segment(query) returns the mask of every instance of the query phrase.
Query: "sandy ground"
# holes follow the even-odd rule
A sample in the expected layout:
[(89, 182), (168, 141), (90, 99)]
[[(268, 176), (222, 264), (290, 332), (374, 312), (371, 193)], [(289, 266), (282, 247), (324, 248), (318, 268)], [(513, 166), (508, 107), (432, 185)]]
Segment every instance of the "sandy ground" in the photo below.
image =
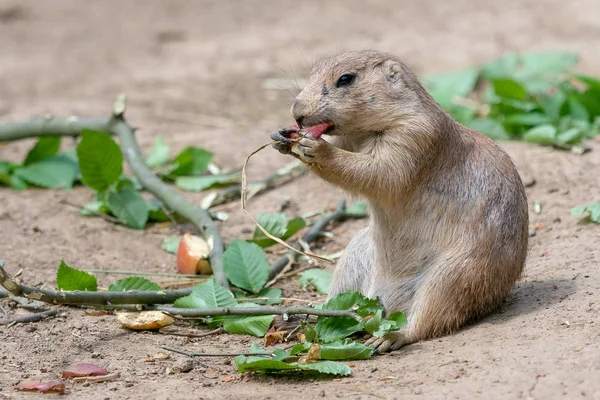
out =
[[(597, 75), (600, 68), (598, 52), (600, 1), (429, 1), (173, 1), (59, 0), (31, 1), (0, 0), (0, 121), (15, 121), (50, 113), (61, 116), (106, 116), (117, 93), (129, 94), (129, 121), (140, 128), (139, 140), (147, 152), (155, 135), (162, 135), (175, 152), (190, 144), (214, 150), (217, 162), (226, 167), (238, 167), (249, 152), (268, 140), (268, 133), (291, 122), (288, 109), (295, 90), (292, 79), (306, 77), (308, 64), (322, 56), (346, 50), (374, 48), (396, 53), (419, 73), (434, 73), (456, 69), (515, 50), (565, 49), (581, 53), (580, 71)], [(568, 215), (571, 207), (600, 200), (600, 141), (594, 141), (591, 154), (577, 156), (517, 143), (503, 144), (525, 174), (538, 182), (528, 190), (528, 197), (543, 204), (542, 214), (531, 213), (532, 236), (526, 272), (500, 312), (454, 335), (417, 344), (370, 361), (355, 362), (353, 376), (334, 380), (306, 380), (240, 376), (229, 360), (201, 358), (189, 373), (167, 374), (184, 357), (151, 363), (143, 361), (165, 345), (184, 347), (192, 351), (238, 351), (247, 349), (251, 337), (223, 335), (194, 340), (155, 334), (132, 333), (119, 328), (112, 317), (92, 317), (73, 309), (62, 308), (60, 317), (29, 326), (0, 327), (0, 398), (36, 398), (40, 395), (13, 392), (10, 387), (24, 378), (52, 379), (68, 364), (87, 360), (121, 372), (121, 380), (89, 386), (68, 384), (69, 397), (97, 399), (270, 398), (449, 398), (600, 399), (600, 275), (598, 264), (600, 229)], [(175, 258), (159, 249), (163, 236), (184, 232), (186, 226), (137, 232), (116, 227), (100, 219), (84, 219), (60, 200), (83, 204), (91, 200), (91, 191), (77, 187), (74, 191), (32, 190), (18, 192), (0, 188), (0, 253), (13, 273), (22, 267), (24, 282), (54, 284), (54, 274), (61, 259), (79, 268), (128, 269), (173, 272)], [(310, 176), (253, 200), (251, 211), (274, 211), (286, 199), (292, 200), (291, 214), (332, 206), (344, 195)], [(254, 180), (265, 176), (289, 160), (272, 150), (256, 157), (249, 172)], [(221, 226), (227, 241), (247, 234), (250, 222), (233, 203), (228, 209), (232, 218)], [(354, 221), (337, 229), (335, 238), (324, 243), (320, 250), (339, 250), (366, 221)], [(0, 145), (0, 159), (21, 160), (32, 141)], [(320, 300), (315, 294), (298, 291), (296, 278), (280, 284), (285, 294)], [(262, 90), (264, 82), (274, 78), (287, 80), (288, 90)], [(119, 277), (99, 275), (104, 287)], [(199, 201), (204, 195), (185, 194), (190, 200)]]

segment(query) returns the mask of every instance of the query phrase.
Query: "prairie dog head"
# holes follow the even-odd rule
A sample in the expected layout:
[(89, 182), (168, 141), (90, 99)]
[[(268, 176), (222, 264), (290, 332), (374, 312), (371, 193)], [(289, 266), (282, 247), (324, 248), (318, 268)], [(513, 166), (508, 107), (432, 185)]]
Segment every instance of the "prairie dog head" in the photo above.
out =
[(382, 132), (415, 122), (423, 116), (423, 101), (428, 95), (412, 72), (392, 55), (376, 51), (349, 52), (321, 60), (314, 65), (307, 84), (294, 101), (291, 110), (293, 117), (302, 128), (324, 123), (330, 124), (325, 134), (359, 136)]

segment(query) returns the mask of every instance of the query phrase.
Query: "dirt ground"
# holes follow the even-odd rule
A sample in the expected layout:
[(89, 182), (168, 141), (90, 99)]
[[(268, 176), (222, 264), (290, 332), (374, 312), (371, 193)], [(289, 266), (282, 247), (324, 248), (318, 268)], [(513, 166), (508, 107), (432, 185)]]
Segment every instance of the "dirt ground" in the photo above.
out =
[[(307, 76), (307, 65), (325, 54), (371, 47), (395, 53), (421, 74), (453, 70), (515, 50), (568, 50), (582, 54), (578, 70), (598, 76), (600, 57), (598, 53), (600, 2), (593, 0), (570, 2), (555, 0), (463, 1), (236, 1), (0, 0), (0, 123), (45, 115), (94, 117), (107, 116), (115, 96), (122, 91), (129, 95), (128, 121), (140, 128), (138, 138), (147, 152), (155, 135), (162, 135), (174, 152), (190, 144), (214, 150), (216, 162), (225, 167), (239, 167), (248, 153), (268, 140), (268, 133), (292, 122), (288, 111), (293, 96), (285, 90), (265, 90), (263, 85), (279, 78), (292, 94), (296, 92), (292, 80)], [(354, 362), (353, 376), (334, 380), (305, 380), (265, 377), (240, 377), (229, 359), (199, 358), (190, 373), (167, 373), (186, 359), (175, 355), (168, 361), (144, 362), (165, 344), (194, 351), (241, 351), (247, 349), (252, 337), (223, 335), (194, 339), (125, 331), (109, 316), (91, 317), (79, 310), (62, 308), (60, 317), (35, 324), (0, 328), (0, 399), (38, 398), (42, 396), (13, 392), (10, 387), (26, 377), (49, 380), (71, 363), (88, 361), (121, 373), (121, 379), (110, 383), (68, 385), (68, 397), (96, 399), (346, 398), (447, 398), (600, 399), (600, 271), (598, 267), (600, 229), (568, 215), (571, 207), (600, 200), (600, 141), (595, 140), (590, 153), (578, 156), (519, 143), (503, 143), (525, 177), (537, 179), (527, 196), (543, 205), (541, 214), (530, 213), (532, 236), (526, 271), (500, 312), (452, 336), (419, 343), (369, 361)], [(163, 236), (181, 233), (190, 226), (134, 231), (116, 227), (100, 219), (85, 219), (60, 201), (84, 204), (92, 199), (89, 189), (12, 191), (5, 188), (0, 189), (0, 254), (11, 272), (23, 269), (23, 282), (53, 286), (59, 260), (83, 269), (91, 268), (173, 272), (176, 259), (159, 248)], [(332, 206), (344, 195), (310, 175), (253, 200), (251, 211), (276, 211), (285, 199), (292, 200), (290, 215)], [(249, 172), (251, 179), (260, 179), (290, 161), (274, 151), (265, 151), (255, 158)], [(221, 225), (226, 240), (246, 236), (251, 223), (235, 203), (227, 207), (231, 219)], [(318, 251), (340, 250), (366, 222), (345, 223)], [(0, 159), (21, 160), (32, 141), (0, 145)], [(321, 300), (316, 294), (299, 291), (296, 278), (281, 284), (285, 295)], [(103, 287), (122, 276), (98, 275)], [(204, 194), (185, 194), (191, 201), (200, 201)]]

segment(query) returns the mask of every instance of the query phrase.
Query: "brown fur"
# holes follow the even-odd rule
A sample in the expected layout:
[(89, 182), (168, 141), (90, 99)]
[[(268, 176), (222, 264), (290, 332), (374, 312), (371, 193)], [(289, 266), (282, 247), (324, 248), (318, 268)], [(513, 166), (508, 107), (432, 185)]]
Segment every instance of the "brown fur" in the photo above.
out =
[[(506, 153), (489, 138), (456, 122), (434, 101), (407, 67), (390, 54), (372, 51), (346, 53), (320, 61), (314, 67), (307, 85), (295, 100), (292, 109), (293, 116), (306, 127), (329, 120), (335, 124), (331, 140), (305, 138), (300, 141), (301, 149), (312, 164), (312, 171), (325, 180), (355, 195), (364, 196), (370, 204), (371, 219), (369, 227), (361, 231), (348, 245), (336, 268), (330, 292), (331, 297), (348, 290), (357, 290), (370, 297), (378, 296), (388, 313), (403, 311), (407, 313), (407, 327), (384, 338), (374, 338), (370, 341), (381, 351), (393, 350), (410, 343), (451, 333), (469, 321), (487, 314), (497, 308), (518, 279), (524, 267), (527, 249), (528, 212), (526, 195), (516, 168)], [(346, 73), (356, 74), (355, 80), (350, 86), (336, 87), (337, 78)]]

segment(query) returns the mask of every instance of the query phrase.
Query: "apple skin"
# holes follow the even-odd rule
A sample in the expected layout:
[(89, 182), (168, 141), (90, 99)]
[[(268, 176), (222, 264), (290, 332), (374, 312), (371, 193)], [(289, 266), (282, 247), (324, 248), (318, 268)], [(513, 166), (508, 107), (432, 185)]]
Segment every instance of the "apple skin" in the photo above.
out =
[(177, 267), (179, 272), (183, 274), (201, 274), (205, 275), (212, 274), (212, 269), (208, 259), (208, 256), (211, 250), (207, 242), (203, 239), (188, 232), (183, 235), (180, 241), (177, 253)]

